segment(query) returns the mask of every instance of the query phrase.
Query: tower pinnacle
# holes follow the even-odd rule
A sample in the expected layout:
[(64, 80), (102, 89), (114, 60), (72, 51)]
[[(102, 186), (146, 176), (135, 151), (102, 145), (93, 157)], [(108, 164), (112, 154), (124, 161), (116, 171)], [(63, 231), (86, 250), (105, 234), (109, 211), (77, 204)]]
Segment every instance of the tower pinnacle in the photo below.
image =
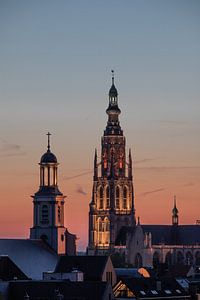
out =
[(178, 225), (178, 210), (176, 206), (176, 197), (174, 194), (174, 206), (172, 210), (172, 224), (174, 225)]
[(50, 139), (51, 133), (48, 132), (46, 135), (48, 136), (48, 142), (47, 147), (47, 151), (50, 152)]

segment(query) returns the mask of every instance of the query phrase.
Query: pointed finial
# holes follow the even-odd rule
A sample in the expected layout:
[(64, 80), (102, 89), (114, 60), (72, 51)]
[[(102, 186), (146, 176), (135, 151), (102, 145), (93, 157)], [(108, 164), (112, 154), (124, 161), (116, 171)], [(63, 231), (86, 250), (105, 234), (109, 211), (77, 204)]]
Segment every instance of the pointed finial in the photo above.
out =
[(174, 207), (176, 207), (176, 195), (174, 195)]
[(140, 225), (140, 217), (138, 215), (138, 224), (136, 225)]
[(112, 76), (112, 85), (114, 85), (114, 70), (111, 70)]
[(51, 134), (48, 132), (46, 135), (48, 136), (48, 140), (47, 151), (50, 151), (50, 138)]

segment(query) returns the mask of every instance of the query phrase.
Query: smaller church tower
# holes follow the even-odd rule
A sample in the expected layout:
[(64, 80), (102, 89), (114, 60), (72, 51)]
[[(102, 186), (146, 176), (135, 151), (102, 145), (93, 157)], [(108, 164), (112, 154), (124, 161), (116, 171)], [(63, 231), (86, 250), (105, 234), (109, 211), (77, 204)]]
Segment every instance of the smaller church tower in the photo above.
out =
[(172, 210), (172, 225), (177, 226), (178, 226), (179, 219), (178, 214), (178, 210), (176, 206), (176, 196), (174, 196), (174, 206)]
[(61, 254), (65, 254), (66, 250), (66, 235), (65, 237), (66, 229), (64, 226), (64, 202), (65, 196), (59, 191), (57, 181), (57, 172), (58, 164), (56, 156), (51, 152), (50, 145), (50, 133), (47, 133), (48, 141), (47, 150), (41, 158), (39, 165), (40, 165), (40, 183), (39, 190), (32, 196), (33, 200), (34, 210), (33, 222), (33, 226), (30, 230), (30, 239), (41, 239), (48, 243), (52, 247), (56, 253)]

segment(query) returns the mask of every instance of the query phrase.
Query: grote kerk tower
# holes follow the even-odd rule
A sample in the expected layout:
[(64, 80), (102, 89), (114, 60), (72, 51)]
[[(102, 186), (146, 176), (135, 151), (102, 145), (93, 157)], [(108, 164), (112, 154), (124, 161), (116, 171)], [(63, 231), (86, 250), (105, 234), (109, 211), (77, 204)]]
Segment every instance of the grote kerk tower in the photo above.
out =
[(132, 171), (132, 161), (131, 152), (129, 149), (128, 160), (126, 158), (126, 140), (120, 125), (119, 116), (121, 112), (118, 106), (118, 93), (114, 83), (114, 73), (112, 70), (112, 85), (109, 91), (109, 105), (106, 111), (108, 118), (107, 125), (101, 140), (101, 156), (100, 161), (98, 161), (97, 152), (95, 149), (94, 164), (93, 189), (92, 194), (92, 200), (90, 204), (89, 219), (89, 235), (88, 254), (98, 254), (111, 253), (116, 245), (119, 245), (119, 240), (120, 230), (125, 227), (133, 228), (135, 223), (134, 197)]

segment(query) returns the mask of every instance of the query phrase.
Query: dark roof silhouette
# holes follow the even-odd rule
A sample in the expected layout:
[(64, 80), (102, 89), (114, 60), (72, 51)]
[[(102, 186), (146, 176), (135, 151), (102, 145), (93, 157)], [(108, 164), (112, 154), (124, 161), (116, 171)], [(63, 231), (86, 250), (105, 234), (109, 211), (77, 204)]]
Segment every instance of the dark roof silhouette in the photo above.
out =
[(58, 255), (46, 244), (42, 240), (20, 239), (0, 239), (0, 255), (8, 255), (13, 262), (22, 270), (28, 278), (37, 279), (42, 279), (43, 273), (45, 271), (53, 271), (57, 263), (58, 259)]
[(0, 256), (0, 280), (5, 281), (13, 280), (14, 278), (22, 280), (24, 279), (28, 279), (28, 278), (12, 260), (7, 256)]
[(49, 150), (47, 150), (47, 152), (42, 155), (40, 162), (40, 164), (53, 163), (57, 163), (57, 159), (55, 155)]
[(63, 195), (60, 191), (58, 187), (59, 186), (41, 186), (37, 192), (36, 191), (35, 196), (45, 196), (54, 195), (52, 196), (59, 195)]
[(152, 236), (152, 244), (156, 245), (157, 244), (161, 244), (163, 243), (167, 245), (171, 245), (174, 244), (172, 235), (174, 230), (176, 230), (177, 238), (176, 244), (179, 245), (195, 245), (200, 244), (200, 226), (198, 225), (180, 225), (176, 226), (176, 228), (172, 225), (141, 225), (144, 232), (151, 232)]
[[(149, 277), (151, 278), (122, 278), (121, 281), (132, 291), (136, 298), (137, 299), (157, 299), (155, 298), (163, 299), (167, 298), (168, 299), (179, 299), (182, 297), (185, 299), (184, 297), (190, 298), (189, 294), (180, 286), (176, 280), (172, 278), (168, 278), (156, 280), (156, 279)], [(115, 287), (114, 290), (115, 292)]]
[(105, 299), (104, 297), (106, 293), (109, 289), (111, 295), (112, 295), (112, 291), (107, 282), (80, 282), (60, 281), (56, 281), (53, 280), (49, 281), (18, 281), (14, 282), (14, 281), (10, 282), (9, 291), (9, 300), (15, 300), (24, 299), (25, 294), (29, 295), (30, 299), (55, 299), (56, 292), (62, 294), (66, 300), (72, 300), (76, 299), (85, 300), (100, 300)]
[(75, 269), (76, 269), (83, 272), (84, 274), (84, 280), (91, 281), (95, 281), (102, 280), (102, 278), (101, 278), (107, 262), (109, 258), (108, 256), (60, 256), (59, 260), (55, 269), (55, 272), (62, 273), (66, 272), (70, 272)]

